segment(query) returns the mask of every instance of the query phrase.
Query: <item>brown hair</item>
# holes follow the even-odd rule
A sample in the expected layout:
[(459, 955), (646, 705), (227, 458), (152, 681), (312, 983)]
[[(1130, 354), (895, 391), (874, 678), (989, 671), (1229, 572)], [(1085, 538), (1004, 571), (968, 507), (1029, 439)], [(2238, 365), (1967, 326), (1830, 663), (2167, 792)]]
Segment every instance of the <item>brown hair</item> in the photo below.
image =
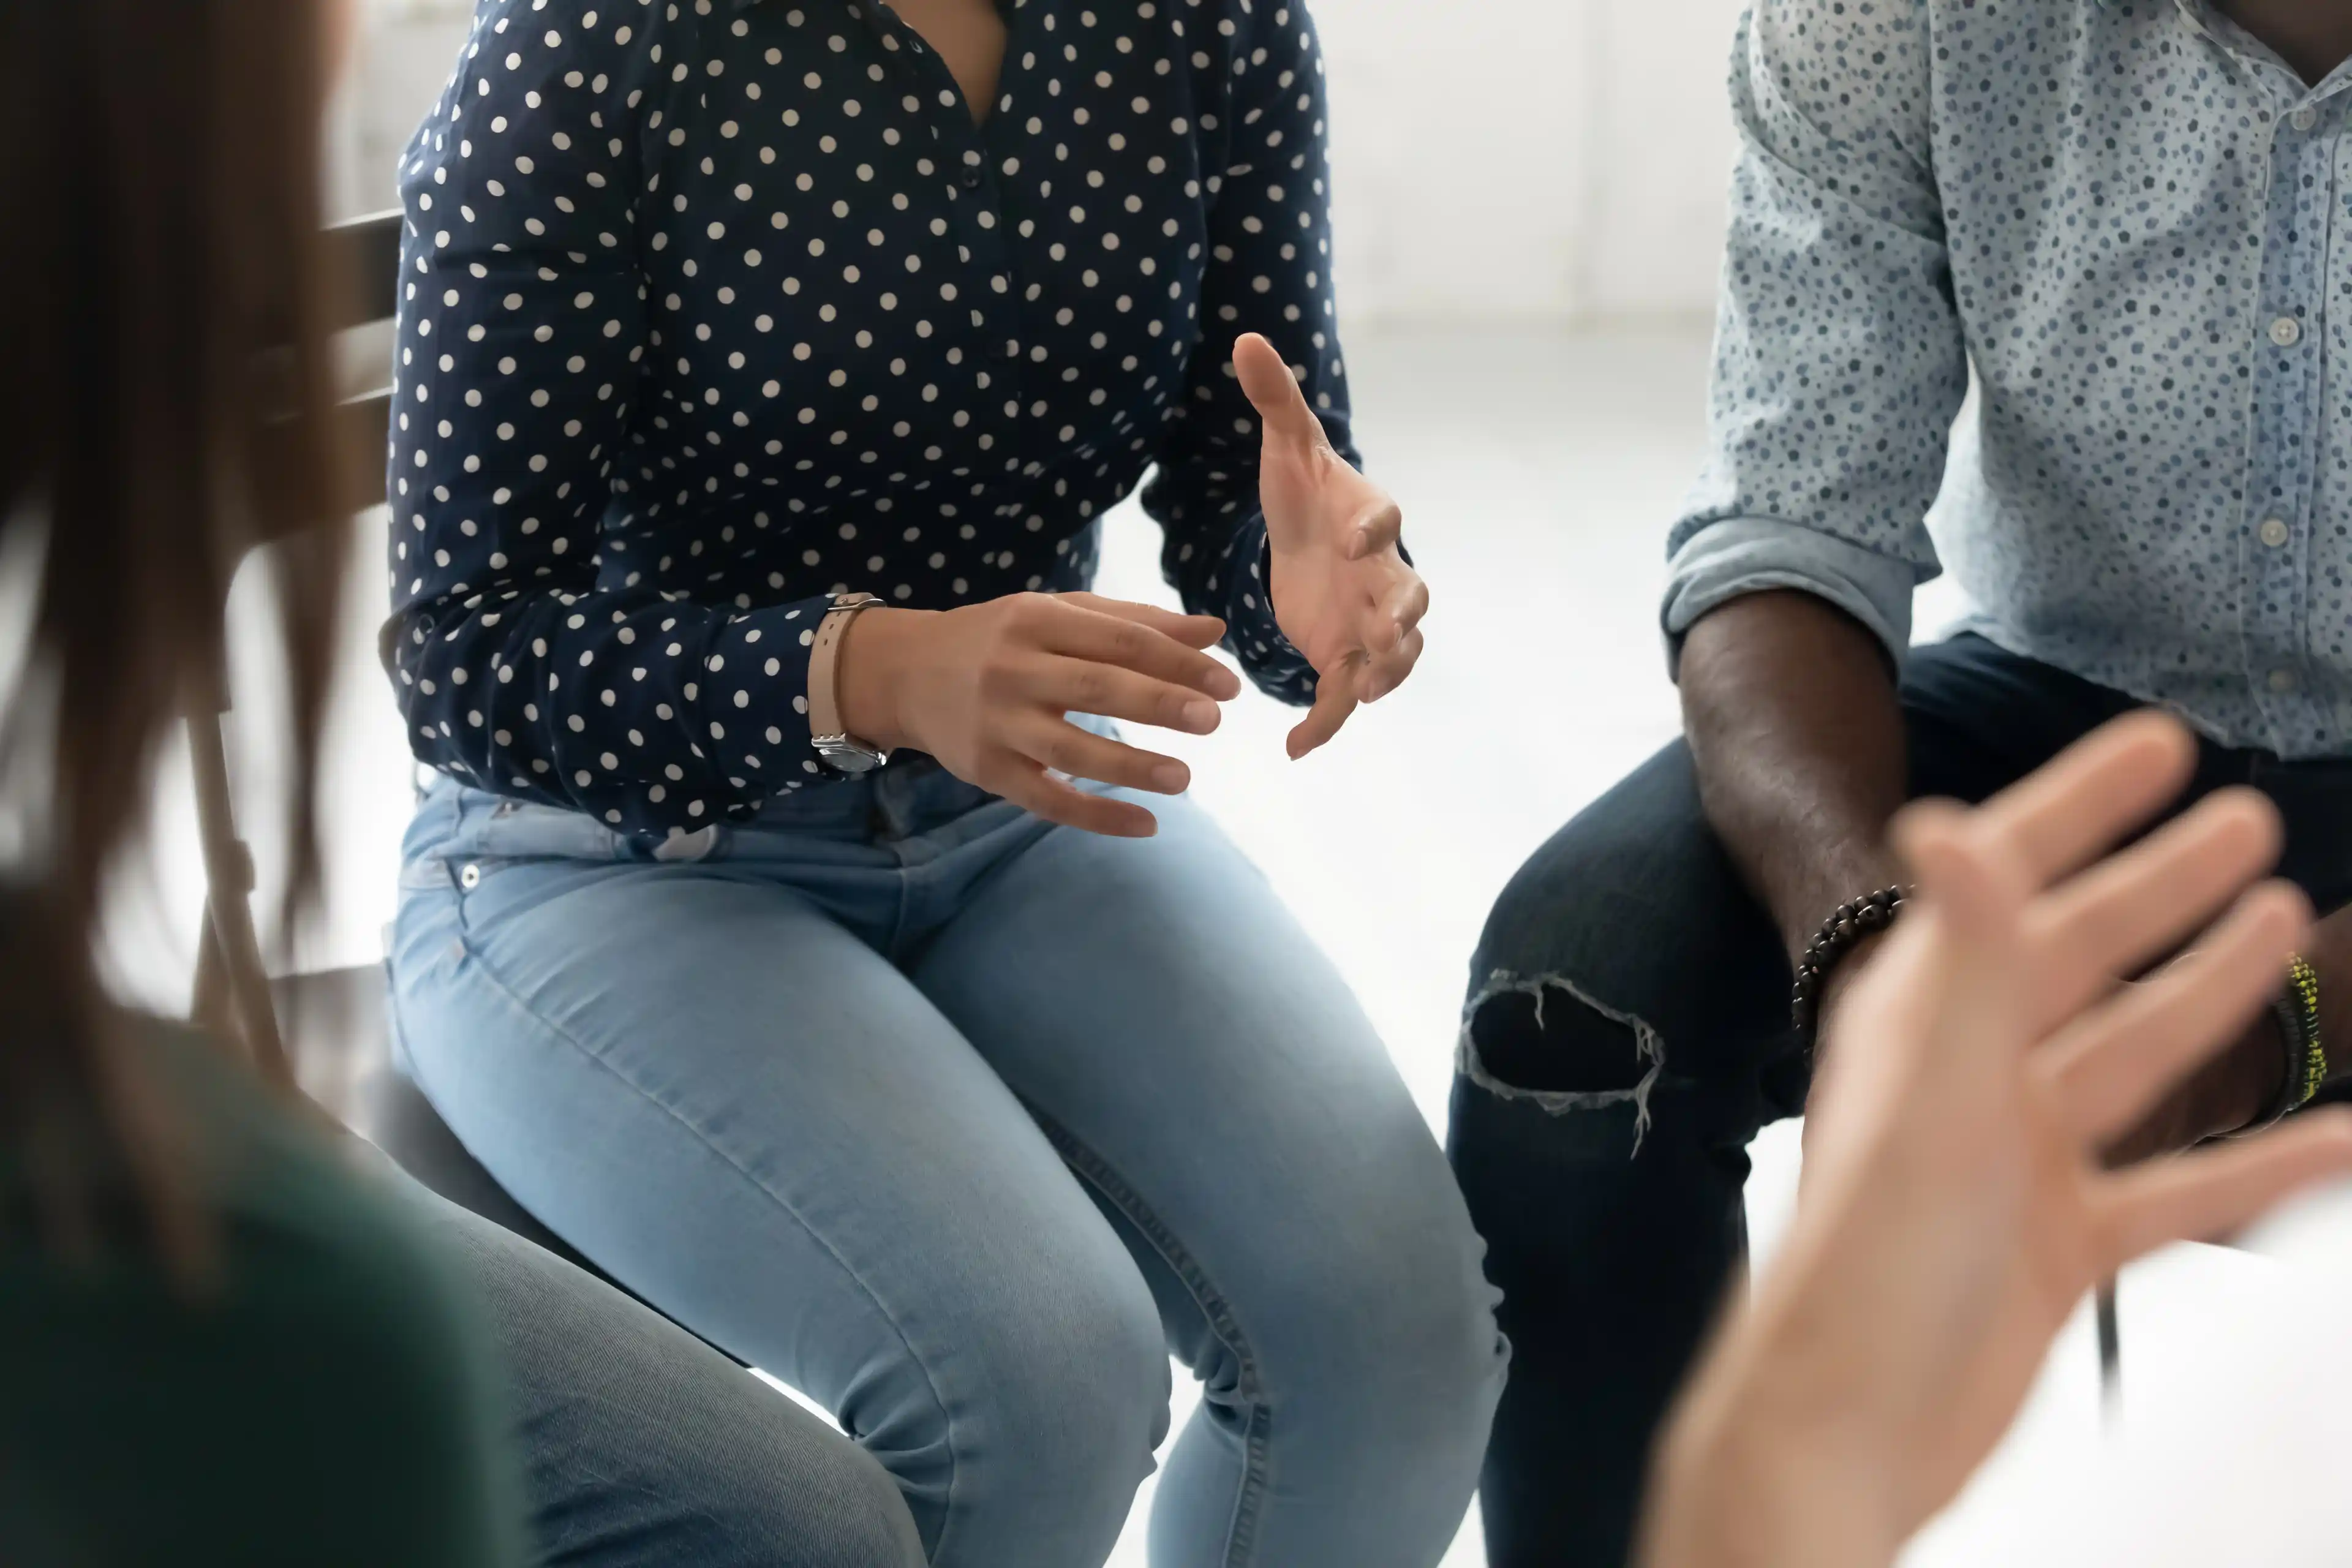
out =
[(222, 668), (226, 591), (242, 560), (266, 543), (293, 718), (293, 896), (314, 883), (312, 776), (341, 581), (341, 530), (324, 527), (343, 495), (326, 331), (337, 315), (322, 258), (320, 151), (325, 49), (320, 0), (0, 0), (0, 555), (37, 570), (28, 658), (0, 711), (0, 799), (29, 824), (23, 863), (0, 872), (16, 889), (0, 912), (0, 1135), (37, 1135), (43, 1119), (89, 1110), (135, 1168), (152, 1179), (154, 1126), (128, 1084), (95, 970), (96, 921), (101, 877), (145, 824), (162, 742)]

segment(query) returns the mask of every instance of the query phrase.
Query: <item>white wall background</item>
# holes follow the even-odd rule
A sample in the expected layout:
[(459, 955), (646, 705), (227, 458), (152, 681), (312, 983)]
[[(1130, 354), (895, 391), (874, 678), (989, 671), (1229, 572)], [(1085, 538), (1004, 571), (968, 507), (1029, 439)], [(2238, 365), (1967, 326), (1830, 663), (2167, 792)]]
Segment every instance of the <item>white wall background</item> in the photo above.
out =
[[(1722, 86), (1738, 0), (1310, 0), (1328, 56), (1341, 306), (1350, 322), (1486, 321), (1549, 322), (1703, 312), (1712, 304), (1722, 199), (1734, 145)], [(465, 32), (469, 0), (378, 0), (356, 78), (341, 195), (352, 210), (389, 205), (391, 172), (406, 134), (435, 96)]]

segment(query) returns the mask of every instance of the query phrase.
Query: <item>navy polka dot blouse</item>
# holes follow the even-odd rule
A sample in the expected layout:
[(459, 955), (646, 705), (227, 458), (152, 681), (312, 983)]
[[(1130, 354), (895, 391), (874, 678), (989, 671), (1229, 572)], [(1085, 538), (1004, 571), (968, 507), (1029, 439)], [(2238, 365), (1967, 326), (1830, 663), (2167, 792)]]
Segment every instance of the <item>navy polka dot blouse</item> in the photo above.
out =
[(804, 715), (808, 647), (831, 595), (861, 589), (898, 605), (940, 608), (1090, 582), (1099, 518), (1158, 465), (1142, 503), (1166, 531), (1165, 569), (1189, 608), (1227, 617), (1232, 648), (1262, 688), (1289, 701), (1311, 700), (1314, 677), (1272, 621), (1256, 489), (1258, 426), (1229, 365), (1234, 336), (1261, 331), (1283, 352), (1339, 449), (1353, 460), (1329, 283), (1322, 66), (1306, 13), (1280, 0), (1011, 1), (1000, 94), (979, 128), (944, 62), (884, 5), (830, 0), (485, 0), (454, 78), (404, 159), (404, 237), (390, 481), (394, 612), (385, 646), (418, 757), (481, 788), (583, 810), (633, 833), (688, 832), (822, 778)]

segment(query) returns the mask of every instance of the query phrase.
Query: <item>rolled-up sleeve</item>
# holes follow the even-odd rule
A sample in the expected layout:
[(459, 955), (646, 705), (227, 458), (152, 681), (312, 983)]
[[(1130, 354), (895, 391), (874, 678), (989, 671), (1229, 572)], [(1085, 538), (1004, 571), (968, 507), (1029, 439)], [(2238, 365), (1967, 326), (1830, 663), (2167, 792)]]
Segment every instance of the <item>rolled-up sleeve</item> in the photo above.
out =
[(1968, 362), (1931, 159), (1930, 41), (1924, 7), (1837, 5), (1826, 0), (1758, 0), (1740, 25), (1729, 86), (1742, 147), (1735, 174), (1710, 401), (1709, 448), (1703, 471), (1672, 534), (1663, 626), (1675, 656), (1691, 625), (1731, 599), (1772, 588), (1811, 592), (1853, 616), (1878, 637), (1899, 665), (1909, 645), (1912, 593), (1941, 570), (1925, 521), (1942, 483), (1950, 432), (1969, 389)]

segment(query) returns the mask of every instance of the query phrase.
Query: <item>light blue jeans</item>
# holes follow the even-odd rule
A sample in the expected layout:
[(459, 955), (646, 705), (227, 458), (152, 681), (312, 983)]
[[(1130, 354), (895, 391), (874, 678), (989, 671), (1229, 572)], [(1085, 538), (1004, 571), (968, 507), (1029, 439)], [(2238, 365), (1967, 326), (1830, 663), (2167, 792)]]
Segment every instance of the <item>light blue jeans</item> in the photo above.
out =
[(1160, 837), (1119, 842), (1052, 827), (922, 762), (777, 800), (754, 825), (714, 827), (657, 851), (577, 815), (436, 783), (411, 829), (394, 961), (396, 1021), (408, 1069), (467, 1147), (526, 1205), (610, 1274), (699, 1334), (821, 1401), (899, 1482), (936, 1568), (1096, 1568), (1110, 1552), (1168, 1423), (1170, 1351), (1202, 1377), (1206, 1403), (1171, 1453), (1150, 1527), (1157, 1568), (1431, 1568), (1447, 1549), (1470, 1500), (1507, 1363), (1478, 1241), (1440, 1151), (1349, 991), (1244, 858), (1190, 802), (1153, 799)]

